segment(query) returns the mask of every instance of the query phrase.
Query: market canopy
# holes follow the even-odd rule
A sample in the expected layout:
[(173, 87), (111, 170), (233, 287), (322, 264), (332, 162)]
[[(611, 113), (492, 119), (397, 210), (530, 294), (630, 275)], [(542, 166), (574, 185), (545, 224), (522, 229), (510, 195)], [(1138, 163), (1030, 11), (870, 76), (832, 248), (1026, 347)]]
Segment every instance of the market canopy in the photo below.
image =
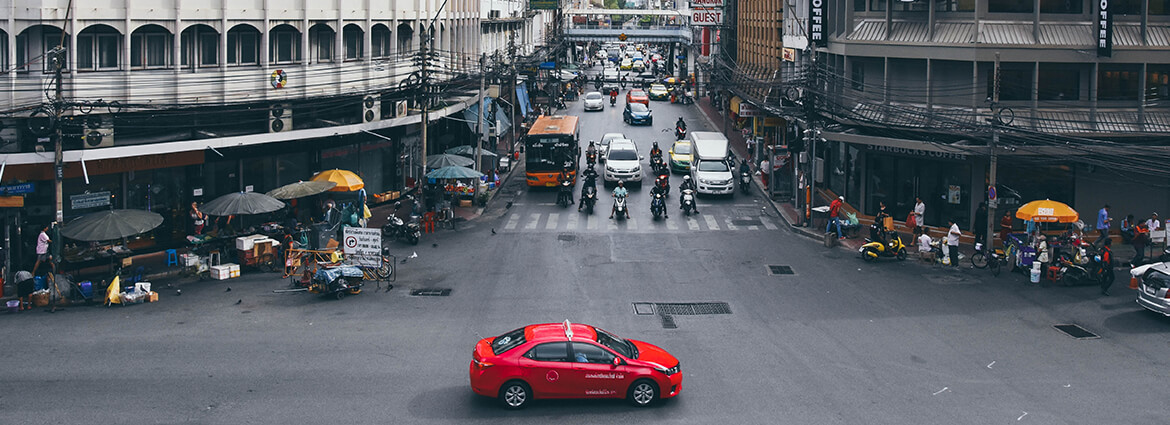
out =
[(284, 202), (264, 194), (252, 192), (237, 192), (221, 196), (203, 205), (200, 210), (208, 215), (219, 216), (260, 214), (276, 211), (285, 207)]
[(470, 168), (458, 166), (449, 166), (436, 169), (426, 174), (426, 178), (437, 179), (459, 179), (478, 178), (483, 176), (484, 174)]
[(453, 166), (467, 167), (474, 164), (474, 160), (463, 156), (447, 153), (439, 154), (427, 156), (427, 167), (432, 169)]
[[(446, 153), (450, 154), (471, 156), (475, 156), (475, 147), (470, 145), (461, 145), (446, 150)], [(481, 149), (480, 151), (481, 155), (488, 157), (495, 157), (499, 155), (487, 149)]]
[(356, 191), (364, 188), (364, 183), (362, 179), (353, 172), (345, 170), (334, 169), (320, 172), (312, 177), (310, 181), (328, 181), (336, 183), (335, 187), (329, 190), (333, 192), (347, 192)]
[(290, 199), (294, 199), (319, 194), (327, 191), (337, 186), (337, 183), (330, 181), (300, 181), (294, 183), (288, 184), (268, 192), (267, 195), (277, 199), (285, 200)]
[(147, 232), (159, 226), (163, 221), (163, 216), (150, 211), (130, 209), (119, 209), (90, 213), (66, 223), (61, 229), (61, 235), (68, 238), (83, 241), (103, 241), (119, 239)]
[(1079, 218), (1079, 214), (1071, 207), (1061, 202), (1048, 200), (1040, 200), (1030, 202), (1020, 207), (1016, 213), (1016, 217), (1025, 220), (1036, 222), (1059, 223), (1069, 223), (1076, 222)]

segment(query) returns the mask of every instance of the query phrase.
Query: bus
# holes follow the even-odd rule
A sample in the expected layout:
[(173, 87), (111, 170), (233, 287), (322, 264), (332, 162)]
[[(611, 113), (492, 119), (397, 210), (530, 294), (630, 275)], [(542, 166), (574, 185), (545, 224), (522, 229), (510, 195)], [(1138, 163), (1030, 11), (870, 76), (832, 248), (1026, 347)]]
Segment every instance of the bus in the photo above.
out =
[(526, 135), (524, 142), (526, 161), (526, 177), (529, 186), (555, 187), (557, 183), (557, 176), (567, 163), (571, 164), (569, 168), (575, 183), (576, 171), (580, 156), (578, 117), (569, 115), (539, 116)]

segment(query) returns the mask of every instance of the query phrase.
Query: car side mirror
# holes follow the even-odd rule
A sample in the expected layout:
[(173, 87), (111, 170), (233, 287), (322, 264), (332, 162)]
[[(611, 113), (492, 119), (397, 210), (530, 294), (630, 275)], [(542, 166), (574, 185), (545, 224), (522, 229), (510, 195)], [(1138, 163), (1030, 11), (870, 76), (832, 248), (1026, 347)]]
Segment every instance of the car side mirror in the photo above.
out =
[(641, 155), (639, 155), (639, 159), (642, 160), (646, 159), (645, 158), (645, 156)]
[(615, 367), (625, 365), (626, 363), (623, 359), (619, 357), (615, 357), (613, 360), (612, 365)]

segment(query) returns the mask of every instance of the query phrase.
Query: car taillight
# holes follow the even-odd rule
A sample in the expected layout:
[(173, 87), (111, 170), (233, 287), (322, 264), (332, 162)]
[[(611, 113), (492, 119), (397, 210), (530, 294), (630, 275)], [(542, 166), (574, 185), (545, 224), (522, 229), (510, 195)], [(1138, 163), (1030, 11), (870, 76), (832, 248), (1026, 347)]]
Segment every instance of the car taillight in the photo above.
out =
[(478, 369), (486, 369), (491, 367), (494, 365), (491, 363), (487, 362), (476, 359), (475, 361), (474, 361)]

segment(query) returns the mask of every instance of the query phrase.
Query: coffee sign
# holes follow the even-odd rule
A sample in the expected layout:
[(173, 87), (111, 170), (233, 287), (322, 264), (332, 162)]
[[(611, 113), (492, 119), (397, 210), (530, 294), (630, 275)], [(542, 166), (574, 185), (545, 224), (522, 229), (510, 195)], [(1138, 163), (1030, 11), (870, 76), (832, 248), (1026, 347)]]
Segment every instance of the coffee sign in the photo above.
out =
[(813, 45), (818, 46), (824, 46), (828, 43), (825, 37), (825, 28), (824, 24), (825, 14), (825, 0), (809, 0), (808, 37), (808, 42)]

